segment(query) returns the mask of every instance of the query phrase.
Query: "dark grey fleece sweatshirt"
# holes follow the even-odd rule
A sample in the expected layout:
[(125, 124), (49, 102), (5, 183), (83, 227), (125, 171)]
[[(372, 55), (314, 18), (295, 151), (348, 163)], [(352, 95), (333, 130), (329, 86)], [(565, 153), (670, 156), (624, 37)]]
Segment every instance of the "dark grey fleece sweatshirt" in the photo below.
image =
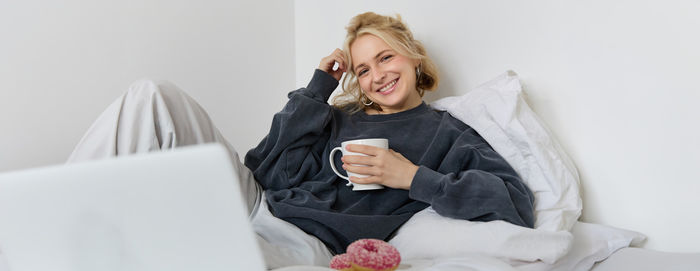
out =
[[(431, 205), (440, 214), (447, 217), (477, 221), (503, 220), (521, 226), (534, 227), (533, 195), (510, 165), (473, 129), (445, 112), (433, 110), (424, 103), (417, 107), (398, 113), (383, 115), (368, 115), (363, 112), (351, 114), (331, 106), (326, 102), (339, 82), (323, 71), (317, 70), (308, 86), (291, 92), (286, 107), (274, 116), (270, 132), (257, 147), (249, 151), (245, 158), (245, 165), (253, 171), (255, 178), (265, 190), (270, 210), (275, 216), (291, 223), (308, 233), (317, 236), (333, 253), (344, 253), (348, 244), (362, 238), (373, 238), (386, 240), (415, 213)], [(387, 188), (378, 190), (354, 191), (330, 169), (328, 156), (330, 151), (344, 141), (363, 138), (388, 138), (390, 147), (420, 167), (409, 190)], [(336, 167), (342, 172), (340, 156), (337, 152)]]

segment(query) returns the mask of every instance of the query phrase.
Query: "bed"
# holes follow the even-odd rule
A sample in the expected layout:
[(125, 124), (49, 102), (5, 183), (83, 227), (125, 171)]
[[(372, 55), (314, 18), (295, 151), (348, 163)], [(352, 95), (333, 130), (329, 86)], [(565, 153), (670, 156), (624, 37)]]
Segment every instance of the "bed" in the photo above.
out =
[[(644, 243), (646, 236), (642, 233), (610, 226), (579, 221), (582, 208), (579, 176), (575, 165), (524, 99), (523, 92), (518, 75), (512, 71), (507, 71), (461, 96), (446, 97), (430, 104), (433, 108), (447, 111), (479, 132), (518, 172), (535, 195), (535, 210), (536, 220), (534, 229), (516, 226), (502, 221), (476, 222), (446, 218), (439, 215), (431, 208), (421, 211), (408, 221), (389, 242), (399, 249), (403, 260), (399, 270), (519, 270), (532, 271), (555, 270), (696, 270), (700, 264), (700, 253), (672, 253), (636, 248)], [(292, 266), (276, 270), (331, 270), (325, 267), (310, 266)], [(0, 271), (10, 270), (0, 251)]]
[[(535, 194), (535, 205), (536, 219), (535, 229), (528, 229), (512, 225), (501, 221), (481, 222), (462, 221), (441, 217), (430, 208), (420, 212), (407, 222), (389, 242), (399, 249), (403, 260), (399, 270), (526, 270), (531, 271), (554, 270), (697, 270), (700, 266), (700, 253), (671, 253), (639, 248), (647, 238), (642, 233), (610, 226), (579, 221), (582, 208), (582, 201), (579, 190), (580, 180), (576, 166), (523, 97), (523, 91), (517, 74), (511, 70), (506, 72), (460, 96), (446, 97), (430, 104), (434, 108), (447, 111), (475, 129), (515, 168)], [(324, 267), (295, 266), (277, 270), (332, 270)]]

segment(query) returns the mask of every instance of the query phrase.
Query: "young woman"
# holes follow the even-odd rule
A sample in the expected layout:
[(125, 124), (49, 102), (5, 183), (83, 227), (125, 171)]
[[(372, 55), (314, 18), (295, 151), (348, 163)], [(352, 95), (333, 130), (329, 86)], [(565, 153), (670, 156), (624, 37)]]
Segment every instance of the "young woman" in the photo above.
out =
[[(366, 12), (353, 18), (348, 26), (343, 50), (337, 49), (321, 61), (308, 86), (290, 93), (288, 105), (274, 116), (270, 132), (257, 147), (246, 153), (244, 166), (239, 162), (237, 154), (223, 138), (197, 103), (171, 84), (146, 81), (137, 83), (99, 118), (75, 150), (70, 161), (209, 142), (219, 142), (228, 147), (268, 266), (272, 268), (296, 264), (327, 265), (333, 254), (343, 253), (349, 243), (362, 238), (389, 239), (415, 213), (429, 206), (443, 216), (476, 221), (504, 220), (517, 225), (533, 227), (533, 195), (503, 158), (473, 129), (445, 112), (435, 111), (422, 101), (423, 91), (436, 89), (439, 80), (436, 69), (420, 42), (416, 41), (400, 19)], [(384, 185), (384, 189), (355, 191), (333, 172), (328, 158), (331, 150), (344, 141), (363, 138), (388, 138), (389, 149), (360, 145), (349, 145), (347, 150), (368, 156), (347, 155), (342, 158), (342, 169), (369, 176), (364, 178), (351, 177), (353, 183)], [(333, 107), (326, 102), (344, 74), (343, 93), (334, 99)]]

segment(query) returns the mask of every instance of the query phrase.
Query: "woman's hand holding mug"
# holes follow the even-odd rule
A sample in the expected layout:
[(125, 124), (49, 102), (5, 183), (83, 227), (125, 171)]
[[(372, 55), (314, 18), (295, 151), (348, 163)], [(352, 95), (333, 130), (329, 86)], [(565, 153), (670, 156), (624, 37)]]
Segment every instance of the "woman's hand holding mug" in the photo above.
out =
[(343, 168), (347, 171), (365, 175), (369, 177), (361, 177), (351, 176), (350, 181), (356, 184), (379, 184), (389, 187), (399, 189), (409, 190), (414, 176), (419, 168), (401, 154), (390, 149), (384, 149), (366, 145), (361, 145), (351, 144), (347, 147), (350, 152), (362, 153), (368, 156), (349, 155), (342, 158), (343, 163)]
[[(399, 153), (388, 148), (388, 140), (384, 139), (361, 139), (342, 142), (341, 147), (334, 148), (330, 154), (330, 161), (332, 168), (338, 176), (350, 181), (353, 186), (353, 190), (363, 190), (380, 189), (386, 186), (393, 188), (409, 190), (413, 179), (419, 167), (415, 165)], [(340, 149), (343, 153), (343, 167), (348, 173), (348, 177), (341, 175), (336, 169), (333, 160), (333, 154)]]

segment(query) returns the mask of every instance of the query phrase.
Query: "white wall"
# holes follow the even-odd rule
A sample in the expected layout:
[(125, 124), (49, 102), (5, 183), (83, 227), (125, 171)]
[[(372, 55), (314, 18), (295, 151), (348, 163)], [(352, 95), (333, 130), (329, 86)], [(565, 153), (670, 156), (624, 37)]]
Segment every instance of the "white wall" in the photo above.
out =
[(170, 80), (189, 92), (208, 110), (217, 125), (241, 153), (254, 146), (267, 132), (273, 113), (280, 109), (288, 91), (305, 84), (321, 58), (342, 44), (345, 23), (355, 14), (371, 10), (386, 14), (401, 13), (442, 69), (443, 79), (440, 91), (427, 100), (463, 93), (510, 68), (519, 73), (533, 107), (551, 127), (581, 170), (584, 199), (583, 220), (640, 231), (651, 236), (646, 247), (671, 251), (700, 251), (696, 241), (700, 240), (697, 192), (700, 188), (700, 129), (696, 124), (700, 111), (696, 106), (700, 93), (695, 80), (700, 70), (700, 37), (695, 34), (700, 27), (699, 4), (694, 1), (524, 1), (508, 0), (486, 1), (285, 1), (167, 1), (163, 0), (89, 1), (0, 1), (0, 172), (63, 162), (95, 117), (134, 80), (145, 77)]
[(321, 58), (342, 45), (345, 26), (352, 16), (365, 11), (373, 11), (384, 14), (400, 13), (418, 38), (422, 40), (442, 71), (443, 79), (440, 91), (426, 100), (463, 93), (510, 68), (519, 73), (532, 106), (550, 127), (575, 161), (581, 173), (584, 198), (583, 220), (639, 231), (648, 235), (647, 248), (671, 251), (700, 252), (700, 214), (695, 208), (700, 205), (697, 195), (700, 188), (700, 129), (698, 125), (700, 90), (697, 81), (700, 68), (699, 1), (526, 1), (510, 0), (488, 1), (307, 1), (295, 1), (296, 85), (304, 85)]
[(256, 144), (267, 133), (273, 113), (282, 107), (287, 92), (294, 88), (293, 2), (284, 0), (251, 1), (178, 1), (156, 0), (94, 1), (67, 0), (56, 1), (0, 1), (0, 128), (0, 171), (62, 163), (98, 114), (134, 81), (144, 77), (170, 80), (188, 92), (207, 109), (214, 121), (239, 152), (243, 153)]

